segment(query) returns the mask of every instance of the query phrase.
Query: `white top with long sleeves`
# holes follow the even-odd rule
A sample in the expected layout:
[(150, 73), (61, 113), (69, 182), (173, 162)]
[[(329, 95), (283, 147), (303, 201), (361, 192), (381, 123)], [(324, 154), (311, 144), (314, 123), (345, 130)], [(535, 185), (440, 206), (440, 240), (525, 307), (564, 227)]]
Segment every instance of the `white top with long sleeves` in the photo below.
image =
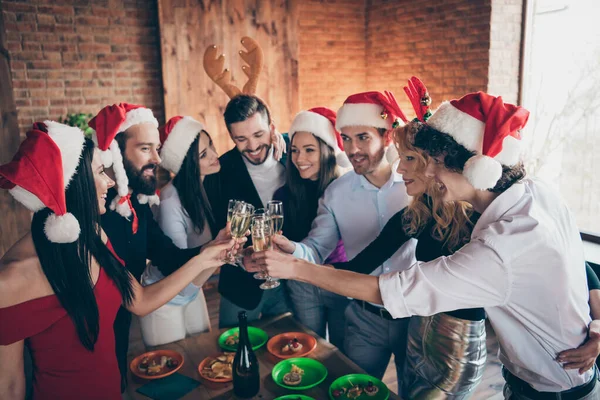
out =
[[(197, 247), (203, 245), (213, 239), (208, 223), (206, 222), (202, 234), (198, 234), (194, 228), (194, 225), (184, 209), (176, 189), (170, 182), (160, 191), (160, 202), (158, 214), (158, 221), (159, 225), (163, 231), (174, 243), (178, 247), (183, 249)], [(168, 304), (179, 305), (186, 304), (195, 299), (199, 292), (200, 288), (192, 283), (190, 283), (174, 298)], [(155, 265), (149, 265), (144, 272), (142, 276), (142, 285), (146, 286), (164, 278), (164, 276)]]
[(512, 374), (527, 382), (538, 391), (559, 392), (584, 384), (592, 378), (593, 370), (580, 375), (577, 370), (566, 370), (555, 360), (559, 352), (580, 346), (585, 340), (590, 319), (588, 301), (588, 291), (582, 243), (575, 219), (561, 199), (548, 185), (537, 180), (525, 179), (522, 183), (516, 184), (500, 195), (488, 206), (475, 226), (469, 243), (454, 254), (426, 263), (419, 262), (406, 271), (382, 275), (379, 279), (380, 290), (386, 309), (396, 318), (418, 315), (427, 316), (451, 310), (484, 307), (498, 338), (501, 350), (500, 359)]

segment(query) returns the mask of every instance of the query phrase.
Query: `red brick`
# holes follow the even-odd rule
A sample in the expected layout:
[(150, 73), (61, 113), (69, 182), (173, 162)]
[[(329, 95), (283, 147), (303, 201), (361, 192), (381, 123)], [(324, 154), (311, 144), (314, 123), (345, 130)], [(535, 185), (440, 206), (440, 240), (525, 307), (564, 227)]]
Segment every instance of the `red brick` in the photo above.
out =
[(55, 72), (53, 71), (46, 71), (28, 70), (27, 73), (27, 77), (32, 80), (37, 79), (44, 80), (48, 78), (50, 73)]
[(3, 10), (13, 12), (22, 12), (35, 13), (36, 11), (36, 7), (32, 5), (24, 4), (20, 3), (16, 3), (4, 1), (2, 5)]
[(62, 88), (65, 86), (63, 81), (46, 81), (46, 86), (49, 88)]
[(43, 107), (48, 106), (50, 105), (50, 101), (49, 99), (41, 98), (33, 98), (35, 99), (31, 99), (31, 105), (35, 107)]
[(36, 20), (36, 16), (35, 14), (27, 13), (15, 13), (15, 21), (13, 22), (35, 22)]
[(44, 13), (52, 15), (70, 16), (74, 16), (74, 11), (73, 7), (67, 6), (63, 6), (53, 5), (51, 6), (38, 6), (38, 12), (40, 13)]
[(108, 19), (103, 17), (91, 16), (78, 16), (76, 19), (76, 24), (80, 25), (97, 26), (108, 26)]

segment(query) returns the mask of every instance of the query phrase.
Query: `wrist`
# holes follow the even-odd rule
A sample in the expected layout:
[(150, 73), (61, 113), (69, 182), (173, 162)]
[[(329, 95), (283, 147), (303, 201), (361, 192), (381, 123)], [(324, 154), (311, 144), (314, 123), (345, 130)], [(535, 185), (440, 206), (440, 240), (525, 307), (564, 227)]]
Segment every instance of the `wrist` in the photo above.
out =
[(307, 266), (308, 262), (302, 259), (295, 258), (293, 262), (292, 263), (292, 267), (293, 279), (295, 280), (302, 281), (306, 281), (307, 277), (306, 278)]

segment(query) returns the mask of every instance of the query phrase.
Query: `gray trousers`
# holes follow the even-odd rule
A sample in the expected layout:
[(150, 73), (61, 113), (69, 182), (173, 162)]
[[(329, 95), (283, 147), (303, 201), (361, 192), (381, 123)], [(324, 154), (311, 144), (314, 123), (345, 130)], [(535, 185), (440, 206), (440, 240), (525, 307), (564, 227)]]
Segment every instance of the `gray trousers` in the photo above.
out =
[[(507, 400), (532, 400), (531, 398), (519, 392), (512, 389), (511, 385), (507, 382), (504, 386), (503, 391), (504, 398)], [(593, 390), (588, 394), (582, 397), (577, 398), (580, 400), (600, 400), (600, 382), (596, 381), (596, 384)], [(597, 367), (594, 376), (592, 379), (599, 379)], [(556, 399), (559, 400), (562, 398), (560, 393), (556, 393)], [(503, 374), (506, 372), (503, 368)]]
[(222, 296), (220, 301), (219, 318), (219, 328), (233, 327), (238, 325), (238, 311), (246, 311), (248, 322), (258, 321), (261, 318), (279, 315), (290, 311), (284, 282), (280, 286), (274, 289), (265, 290), (258, 306), (252, 310), (247, 310), (236, 305)]
[(394, 354), (399, 387), (401, 386), (402, 374), (406, 354), (407, 332), (410, 318), (387, 320), (382, 317), (362, 308), (355, 300), (346, 309), (346, 324), (345, 347), (346, 355), (369, 374), (379, 379), (382, 378), (389, 363), (392, 354)]
[(306, 283), (294, 281), (286, 281), (287, 287), (292, 309), (295, 317), (298, 321), (316, 333), (324, 339), (329, 332), (329, 341), (335, 346), (343, 352), (346, 320), (345, 315), (345, 310), (351, 300), (347, 298)]

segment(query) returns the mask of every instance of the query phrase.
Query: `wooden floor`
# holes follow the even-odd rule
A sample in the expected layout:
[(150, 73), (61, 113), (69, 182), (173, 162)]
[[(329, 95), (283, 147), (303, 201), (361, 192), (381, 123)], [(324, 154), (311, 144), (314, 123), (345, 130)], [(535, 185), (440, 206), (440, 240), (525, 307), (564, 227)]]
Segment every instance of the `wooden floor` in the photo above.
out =
[[(478, 387), (471, 400), (499, 400), (503, 399), (502, 393), (503, 381), (501, 374), (501, 364), (498, 359), (498, 344), (494, 332), (488, 324), (487, 329), (487, 347), (488, 353), (487, 364), (484, 373), (483, 381)], [(204, 287), (204, 291), (210, 316), (211, 324), (214, 328), (218, 328), (218, 313), (220, 301), (220, 296), (217, 290), (217, 283), (211, 280)], [(398, 389), (398, 385), (393, 356), (384, 376), (383, 381), (393, 392), (397, 393)], [(141, 335), (137, 318), (134, 317), (130, 337), (130, 341), (141, 341)]]

